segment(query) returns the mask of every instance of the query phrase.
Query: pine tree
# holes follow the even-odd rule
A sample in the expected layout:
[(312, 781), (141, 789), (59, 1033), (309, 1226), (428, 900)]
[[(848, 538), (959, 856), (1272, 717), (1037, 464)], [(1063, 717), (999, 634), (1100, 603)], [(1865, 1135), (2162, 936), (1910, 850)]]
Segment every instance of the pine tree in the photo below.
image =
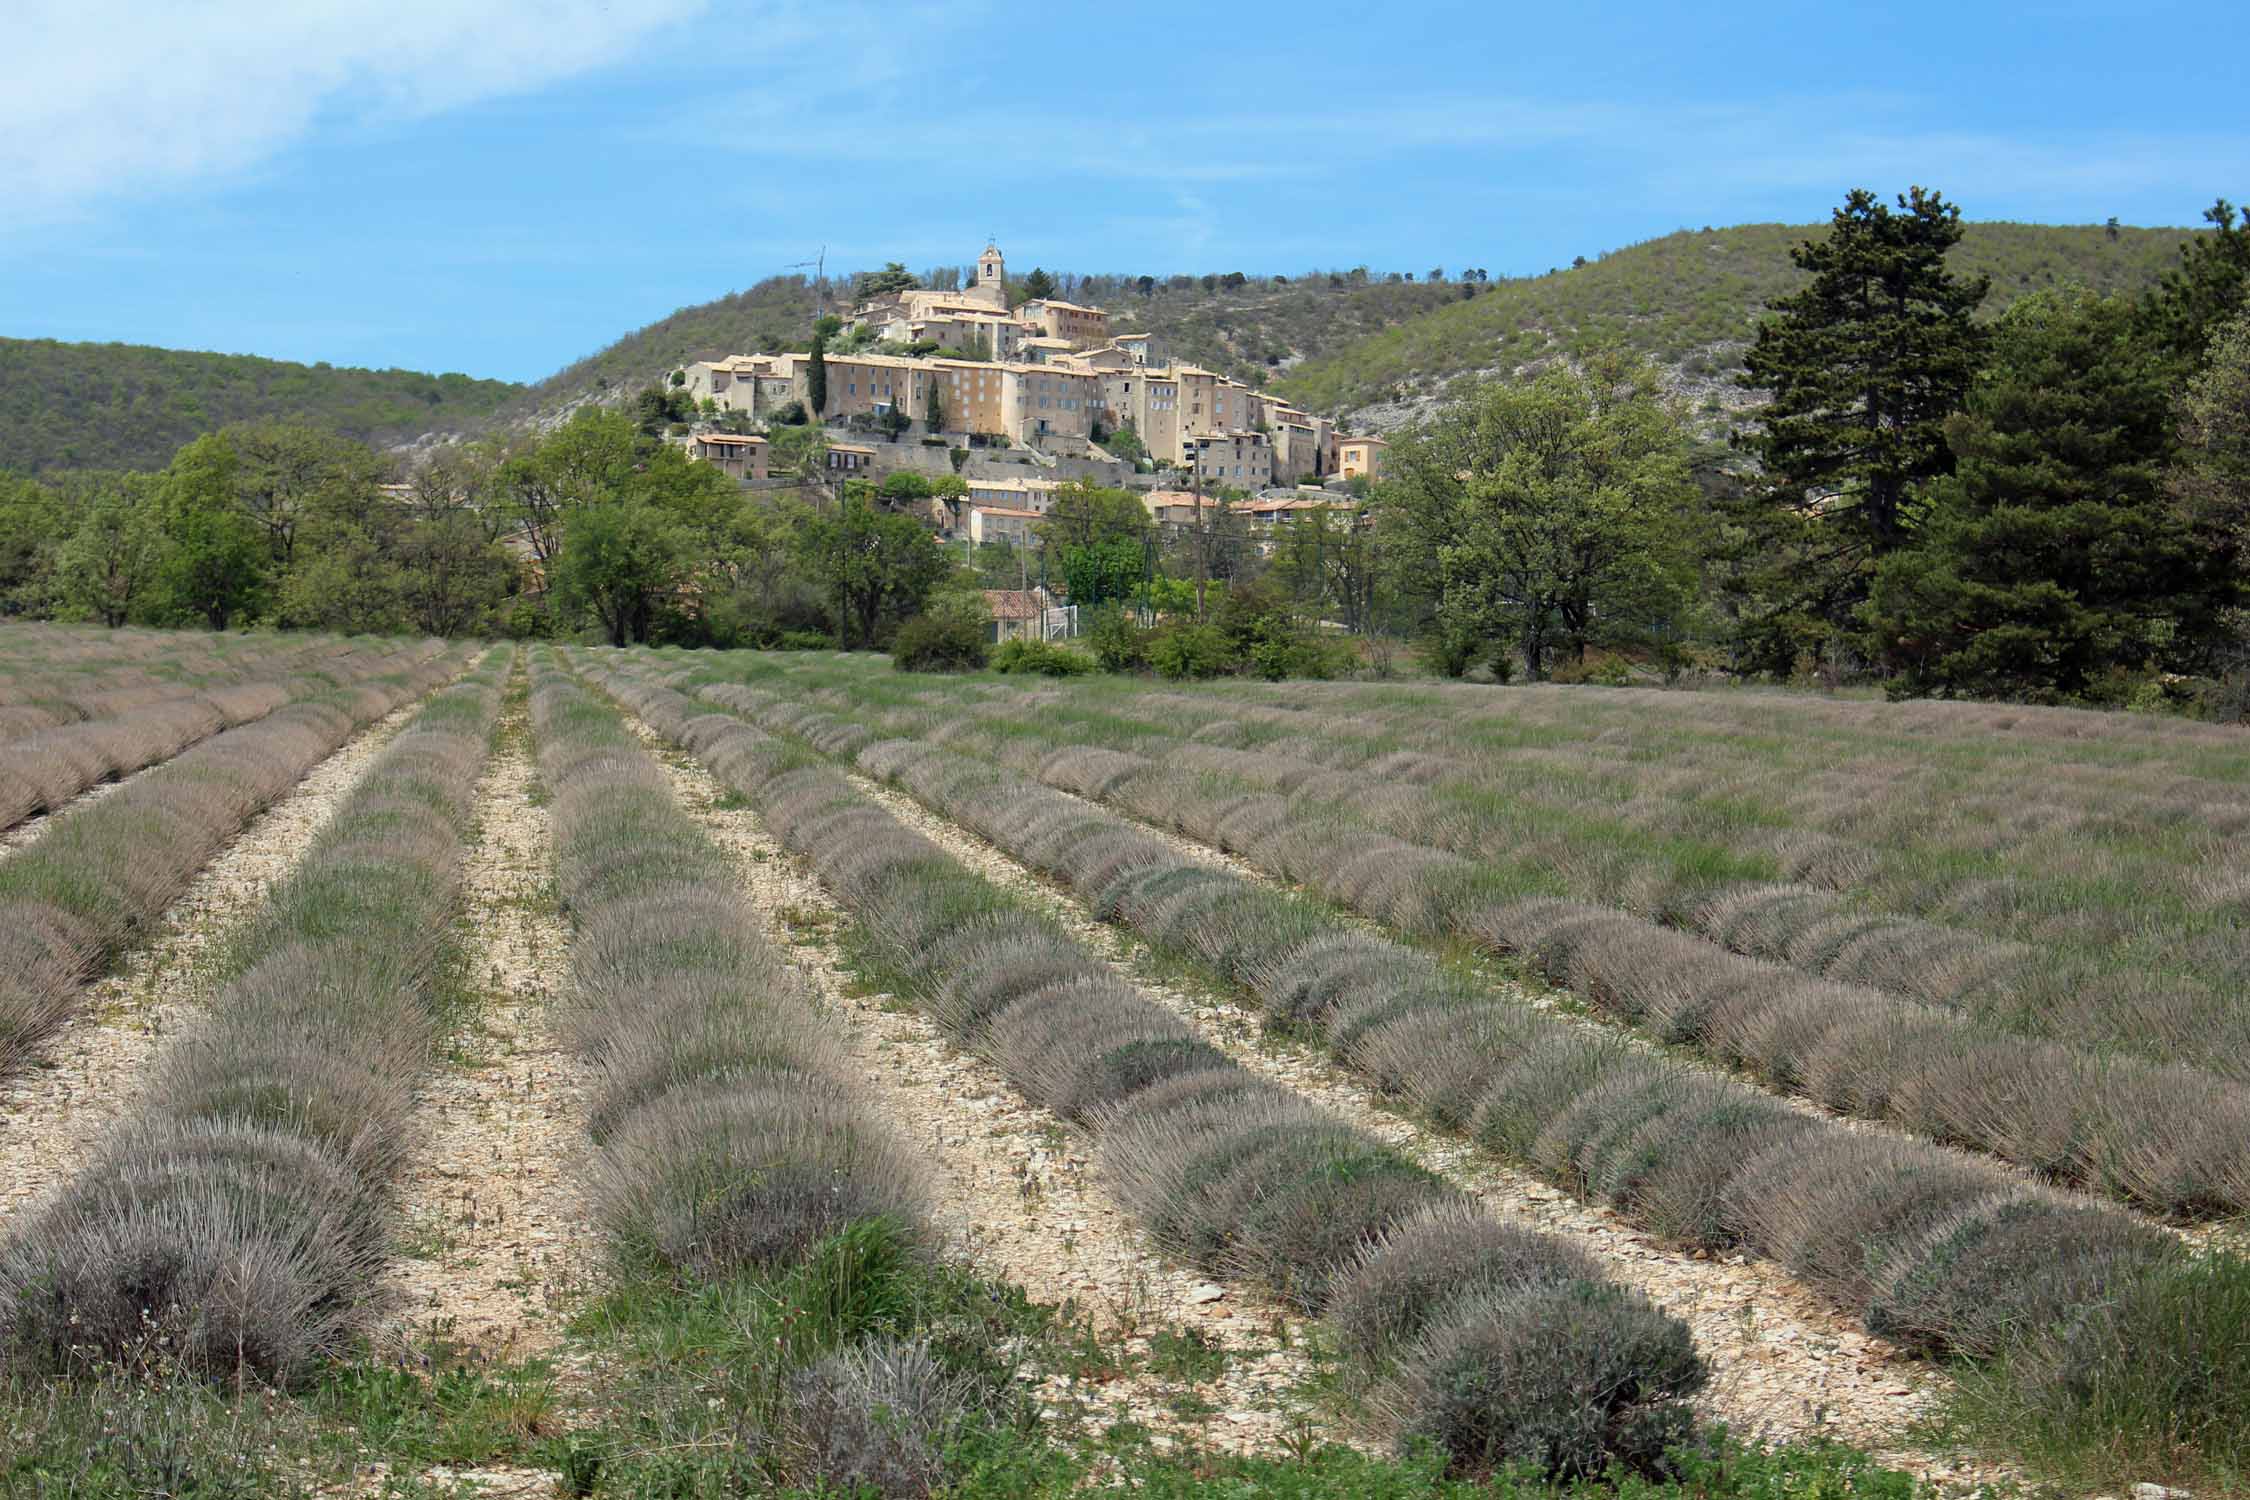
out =
[(807, 376), (807, 402), (816, 419), (824, 414), (828, 395), (825, 359), (826, 335), (816, 331), (812, 341), (808, 359)]
[(2222, 197), (2203, 215), (2212, 230), (2182, 244), (2182, 264), (2148, 295), (2143, 310), (2150, 335), (2183, 363), (2182, 375), (2200, 360), (2215, 331), (2250, 302), (2250, 218), (2239, 217), (2234, 206)]
[(1025, 301), (1051, 298), (1056, 295), (1056, 285), (1052, 276), (1036, 266), (1023, 281), (1021, 289)]
[(929, 386), (924, 420), (927, 432), (931, 434), (940, 433), (943, 429), (944, 414), (941, 393), (937, 382), (933, 379)]
[(2046, 293), (2017, 302), (1996, 325), (1993, 361), (1946, 432), (1957, 471), (1928, 485), (1915, 543), (1879, 564), (1866, 614), (1875, 643), (1900, 675), (1896, 690), (2060, 701), (2094, 694), (2107, 674), (2177, 657), (2208, 637), (2215, 615), (2208, 554), (2165, 489), (2165, 463), (2170, 445), (2171, 391), (2164, 361), (2136, 337), (2136, 311), (2126, 300)]
[(1918, 186), (1888, 207), (1867, 190), (1855, 190), (1833, 215), (1830, 236), (1793, 249), (1792, 261), (1813, 278), (1804, 289), (1774, 303), (1745, 362), (1744, 384), (1772, 392), (1755, 431), (1739, 440), (1764, 466), (1769, 524), (1791, 512), (1805, 523), (1759, 541), (1768, 556), (1788, 559), (1786, 571), (1769, 579), (1764, 608), (1845, 626), (1876, 560), (1906, 542), (1914, 487), (1953, 468), (1943, 424), (1960, 406), (1981, 361), (1988, 336), (1970, 318), (1988, 289), (1985, 279), (1961, 280), (1945, 270), (1945, 254), (1961, 237), (1959, 209)]

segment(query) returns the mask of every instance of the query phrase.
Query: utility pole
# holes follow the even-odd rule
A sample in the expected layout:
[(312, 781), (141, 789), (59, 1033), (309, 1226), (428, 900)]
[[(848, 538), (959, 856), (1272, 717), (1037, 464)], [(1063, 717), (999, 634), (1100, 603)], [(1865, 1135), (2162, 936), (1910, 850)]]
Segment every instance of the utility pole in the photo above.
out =
[(1200, 464), (1191, 440), (1190, 450), (1191, 489), (1193, 512), (1193, 523), (1195, 527), (1197, 568), (1197, 618), (1200, 623), (1206, 616), (1205, 598), (1208, 575), (1208, 556), (1211, 538), (1202, 501), (1200, 482)]

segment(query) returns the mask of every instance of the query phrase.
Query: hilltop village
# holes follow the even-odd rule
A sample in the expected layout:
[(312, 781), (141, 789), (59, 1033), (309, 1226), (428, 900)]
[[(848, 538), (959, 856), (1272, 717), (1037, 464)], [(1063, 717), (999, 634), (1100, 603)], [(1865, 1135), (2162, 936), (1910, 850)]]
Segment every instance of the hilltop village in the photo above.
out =
[(950, 539), (1020, 541), (1058, 487), (1075, 479), (1135, 490), (1161, 525), (1193, 520), (1205, 506), (1229, 503), (1255, 524), (1280, 525), (1305, 507), (1349, 507), (1350, 496), (1325, 484), (1380, 475), (1385, 445), (1380, 437), (1342, 435), (1331, 422), (1218, 373), (1169, 358), (1148, 334), (1114, 329), (1107, 311), (1044, 295), (1011, 304), (1004, 254), (988, 244), (970, 284), (955, 291), (903, 286), (864, 297), (811, 352), (747, 353), (686, 364), (670, 378), (698, 415), (683, 436), (692, 454), (752, 483), (778, 477), (770, 434), (780, 427), (820, 427), (824, 477), (881, 479), (900, 471), (959, 476), (931, 508), (931, 523)]

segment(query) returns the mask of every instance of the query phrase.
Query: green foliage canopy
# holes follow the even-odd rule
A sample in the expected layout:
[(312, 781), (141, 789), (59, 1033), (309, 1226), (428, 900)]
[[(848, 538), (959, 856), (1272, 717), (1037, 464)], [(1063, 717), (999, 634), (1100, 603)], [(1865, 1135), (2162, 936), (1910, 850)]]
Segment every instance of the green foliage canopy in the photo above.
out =
[(1512, 643), (1533, 678), (1543, 676), (1558, 649), (1582, 656), (1587, 644), (1623, 641), (1663, 628), (1680, 610), (1695, 579), (1688, 439), (1678, 414), (1659, 397), (1652, 370), (1618, 356), (1604, 356), (1581, 373), (1559, 368), (1528, 384), (1487, 383), (1393, 445), (1390, 479), (1378, 490), (1378, 522), (1396, 534), (1406, 567), (1429, 597), (1438, 630), (1492, 649)]
[(2211, 555), (2165, 490), (2163, 465), (2172, 413), (2164, 362), (2134, 340), (2135, 309), (2123, 300), (2045, 295), (2017, 303), (1995, 326), (1994, 358), (1945, 432), (1956, 472), (1925, 487), (1914, 543), (1879, 563), (1867, 612), (1873, 636), (1904, 693), (1935, 691), (2056, 701), (2083, 697), (2105, 671), (2136, 668), (2157, 657), (2192, 658), (2215, 626)]

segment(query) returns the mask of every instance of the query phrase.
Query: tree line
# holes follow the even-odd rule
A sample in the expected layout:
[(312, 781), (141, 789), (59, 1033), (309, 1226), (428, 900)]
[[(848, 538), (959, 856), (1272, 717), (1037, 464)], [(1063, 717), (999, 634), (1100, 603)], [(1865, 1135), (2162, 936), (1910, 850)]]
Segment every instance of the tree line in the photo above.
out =
[(1889, 203), (1857, 190), (1835, 211), (1829, 233), (1793, 251), (1807, 283), (1772, 305), (1745, 360), (1744, 383), (1767, 395), (1725, 451), (1699, 445), (1644, 363), (1601, 351), (1527, 381), (1485, 382), (1398, 443), (1374, 502), (1375, 527), (1396, 545), (1415, 625), (1444, 671), (1542, 675), (1599, 647), (1754, 674), (1879, 680), (1893, 691), (2084, 703), (2152, 702), (2184, 693), (2239, 716), (2247, 665), (2243, 532), (2250, 513), (2250, 231), (2222, 201), (2169, 277), (2138, 297), (2063, 286), (2019, 298), (1989, 324), (1972, 316), (1990, 288), (1945, 263), (1962, 230), (1958, 208), (1919, 187)]
[(751, 646), (816, 631), (862, 645), (920, 606), (950, 566), (925, 525), (857, 492), (829, 498), (815, 484), (823, 453), (816, 428), (777, 441), (778, 461), (806, 478), (805, 498), (754, 494), (625, 412), (590, 408), (548, 433), (447, 446), (403, 465), (352, 439), (290, 423), (232, 424), (182, 445), (159, 473), (74, 470), (36, 480), (0, 478), (0, 611), (22, 617), (228, 629), (256, 626), (451, 636), (584, 636), (612, 641)]

